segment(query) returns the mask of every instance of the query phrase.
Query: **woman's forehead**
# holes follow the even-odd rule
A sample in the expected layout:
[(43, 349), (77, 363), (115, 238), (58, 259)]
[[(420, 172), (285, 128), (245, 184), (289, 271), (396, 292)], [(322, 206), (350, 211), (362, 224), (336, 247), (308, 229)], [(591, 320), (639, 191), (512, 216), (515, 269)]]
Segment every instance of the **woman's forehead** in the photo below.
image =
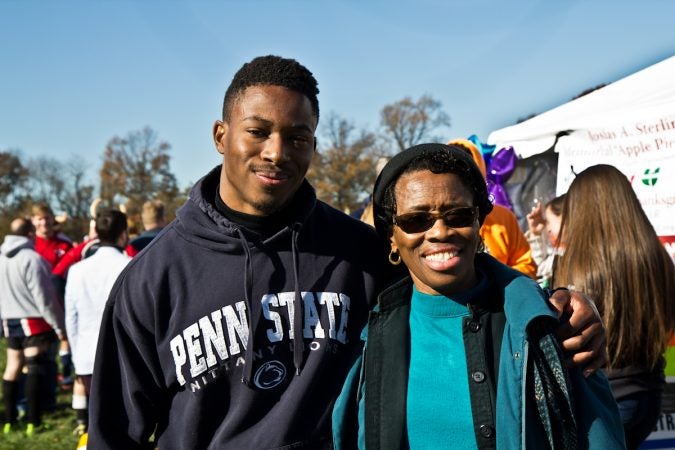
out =
[(445, 173), (437, 174), (426, 170), (407, 173), (402, 175), (397, 182), (395, 190), (396, 202), (398, 206), (421, 207), (427, 206), (431, 207), (439, 205), (450, 205), (458, 203), (466, 205), (471, 203), (472, 197), (471, 192), (460, 177), (453, 173)]

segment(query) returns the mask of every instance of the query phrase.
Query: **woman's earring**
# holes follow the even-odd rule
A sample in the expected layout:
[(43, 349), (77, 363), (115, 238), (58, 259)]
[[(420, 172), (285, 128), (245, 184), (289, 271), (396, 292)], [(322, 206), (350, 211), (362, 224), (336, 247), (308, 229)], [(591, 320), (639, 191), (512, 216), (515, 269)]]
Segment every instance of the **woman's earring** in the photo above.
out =
[[(392, 250), (391, 250), (388, 258), (389, 262), (393, 265), (398, 265), (401, 263), (401, 259), (400, 255), (396, 252)], [(395, 259), (394, 260), (394, 255), (397, 258)]]

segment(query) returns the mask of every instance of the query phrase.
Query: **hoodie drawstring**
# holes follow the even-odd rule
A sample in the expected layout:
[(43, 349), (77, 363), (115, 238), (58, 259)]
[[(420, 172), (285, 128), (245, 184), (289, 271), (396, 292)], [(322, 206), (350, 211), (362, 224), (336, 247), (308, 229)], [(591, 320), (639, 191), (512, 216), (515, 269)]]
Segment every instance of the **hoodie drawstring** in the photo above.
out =
[(299, 286), (298, 263), (298, 258), (297, 241), (299, 233), (302, 224), (297, 223), (292, 226), (292, 252), (294, 279), (294, 288), (295, 292), (294, 299), (294, 319), (292, 324), (294, 332), (293, 346), (294, 358), (294, 364), (296, 375), (300, 374), (302, 365), (304, 358), (303, 313), (303, 302)]
[[(300, 374), (304, 358), (303, 315), (303, 299), (300, 291), (299, 276), (299, 262), (297, 244), (301, 224), (297, 223), (293, 225), (291, 239), (294, 285), (293, 320), (292, 326), (293, 332), (293, 359), (296, 375)], [(254, 306), (251, 301), (252, 291), (252, 261), (251, 252), (246, 238), (240, 228), (236, 228), (245, 253), (245, 303), (249, 311), (249, 325), (245, 356), (245, 363), (242, 376), (242, 383), (250, 386), (252, 376), (255, 333), (260, 317), (259, 311), (252, 310)]]
[(249, 320), (248, 339), (246, 344), (245, 361), (242, 377), (242, 382), (247, 385), (250, 385), (253, 361), (253, 350), (255, 335), (255, 331), (257, 327), (259, 314), (254, 313), (253, 309), (253, 305), (251, 301), (252, 289), (252, 269), (251, 252), (246, 238), (240, 228), (236, 228), (245, 253), (245, 304), (249, 312)]

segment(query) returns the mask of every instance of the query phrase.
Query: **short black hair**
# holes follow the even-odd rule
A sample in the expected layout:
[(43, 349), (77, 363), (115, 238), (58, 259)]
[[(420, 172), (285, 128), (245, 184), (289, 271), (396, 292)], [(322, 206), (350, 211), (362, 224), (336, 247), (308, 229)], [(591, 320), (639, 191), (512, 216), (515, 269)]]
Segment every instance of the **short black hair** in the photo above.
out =
[(115, 209), (105, 209), (98, 213), (95, 220), (95, 228), (100, 241), (103, 243), (113, 244), (117, 242), (122, 233), (127, 230), (127, 215), (120, 211)]
[(403, 174), (427, 170), (437, 174), (451, 173), (459, 176), (463, 184), (472, 192), (474, 205), (479, 208), (479, 223), (482, 225), (487, 215), (492, 211), (493, 207), (487, 188), (487, 184), (480, 170), (470, 155), (462, 146), (455, 144), (446, 145), (440, 144), (421, 144), (407, 149), (393, 157), (382, 171), (375, 184), (374, 201), (375, 225), (380, 238), (388, 243), (389, 239), (393, 232), (393, 218), (396, 213), (395, 185)]
[(224, 96), (222, 115), (223, 121), (229, 122), (233, 105), (243, 91), (249, 87), (263, 85), (281, 86), (305, 95), (310, 102), (318, 123), (319, 115), (319, 107), (317, 95), (319, 93), (318, 84), (312, 73), (305, 67), (295, 60), (272, 55), (257, 57), (245, 64), (237, 71)]

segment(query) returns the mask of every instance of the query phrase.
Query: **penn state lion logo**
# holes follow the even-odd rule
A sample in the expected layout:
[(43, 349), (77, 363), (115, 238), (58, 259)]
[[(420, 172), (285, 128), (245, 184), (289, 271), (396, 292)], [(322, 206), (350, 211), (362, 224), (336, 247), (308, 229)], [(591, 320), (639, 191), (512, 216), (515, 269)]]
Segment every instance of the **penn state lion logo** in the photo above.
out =
[(271, 389), (277, 386), (283, 382), (286, 376), (286, 368), (281, 362), (275, 360), (266, 362), (258, 368), (253, 378), (253, 381), (256, 386), (261, 389)]

